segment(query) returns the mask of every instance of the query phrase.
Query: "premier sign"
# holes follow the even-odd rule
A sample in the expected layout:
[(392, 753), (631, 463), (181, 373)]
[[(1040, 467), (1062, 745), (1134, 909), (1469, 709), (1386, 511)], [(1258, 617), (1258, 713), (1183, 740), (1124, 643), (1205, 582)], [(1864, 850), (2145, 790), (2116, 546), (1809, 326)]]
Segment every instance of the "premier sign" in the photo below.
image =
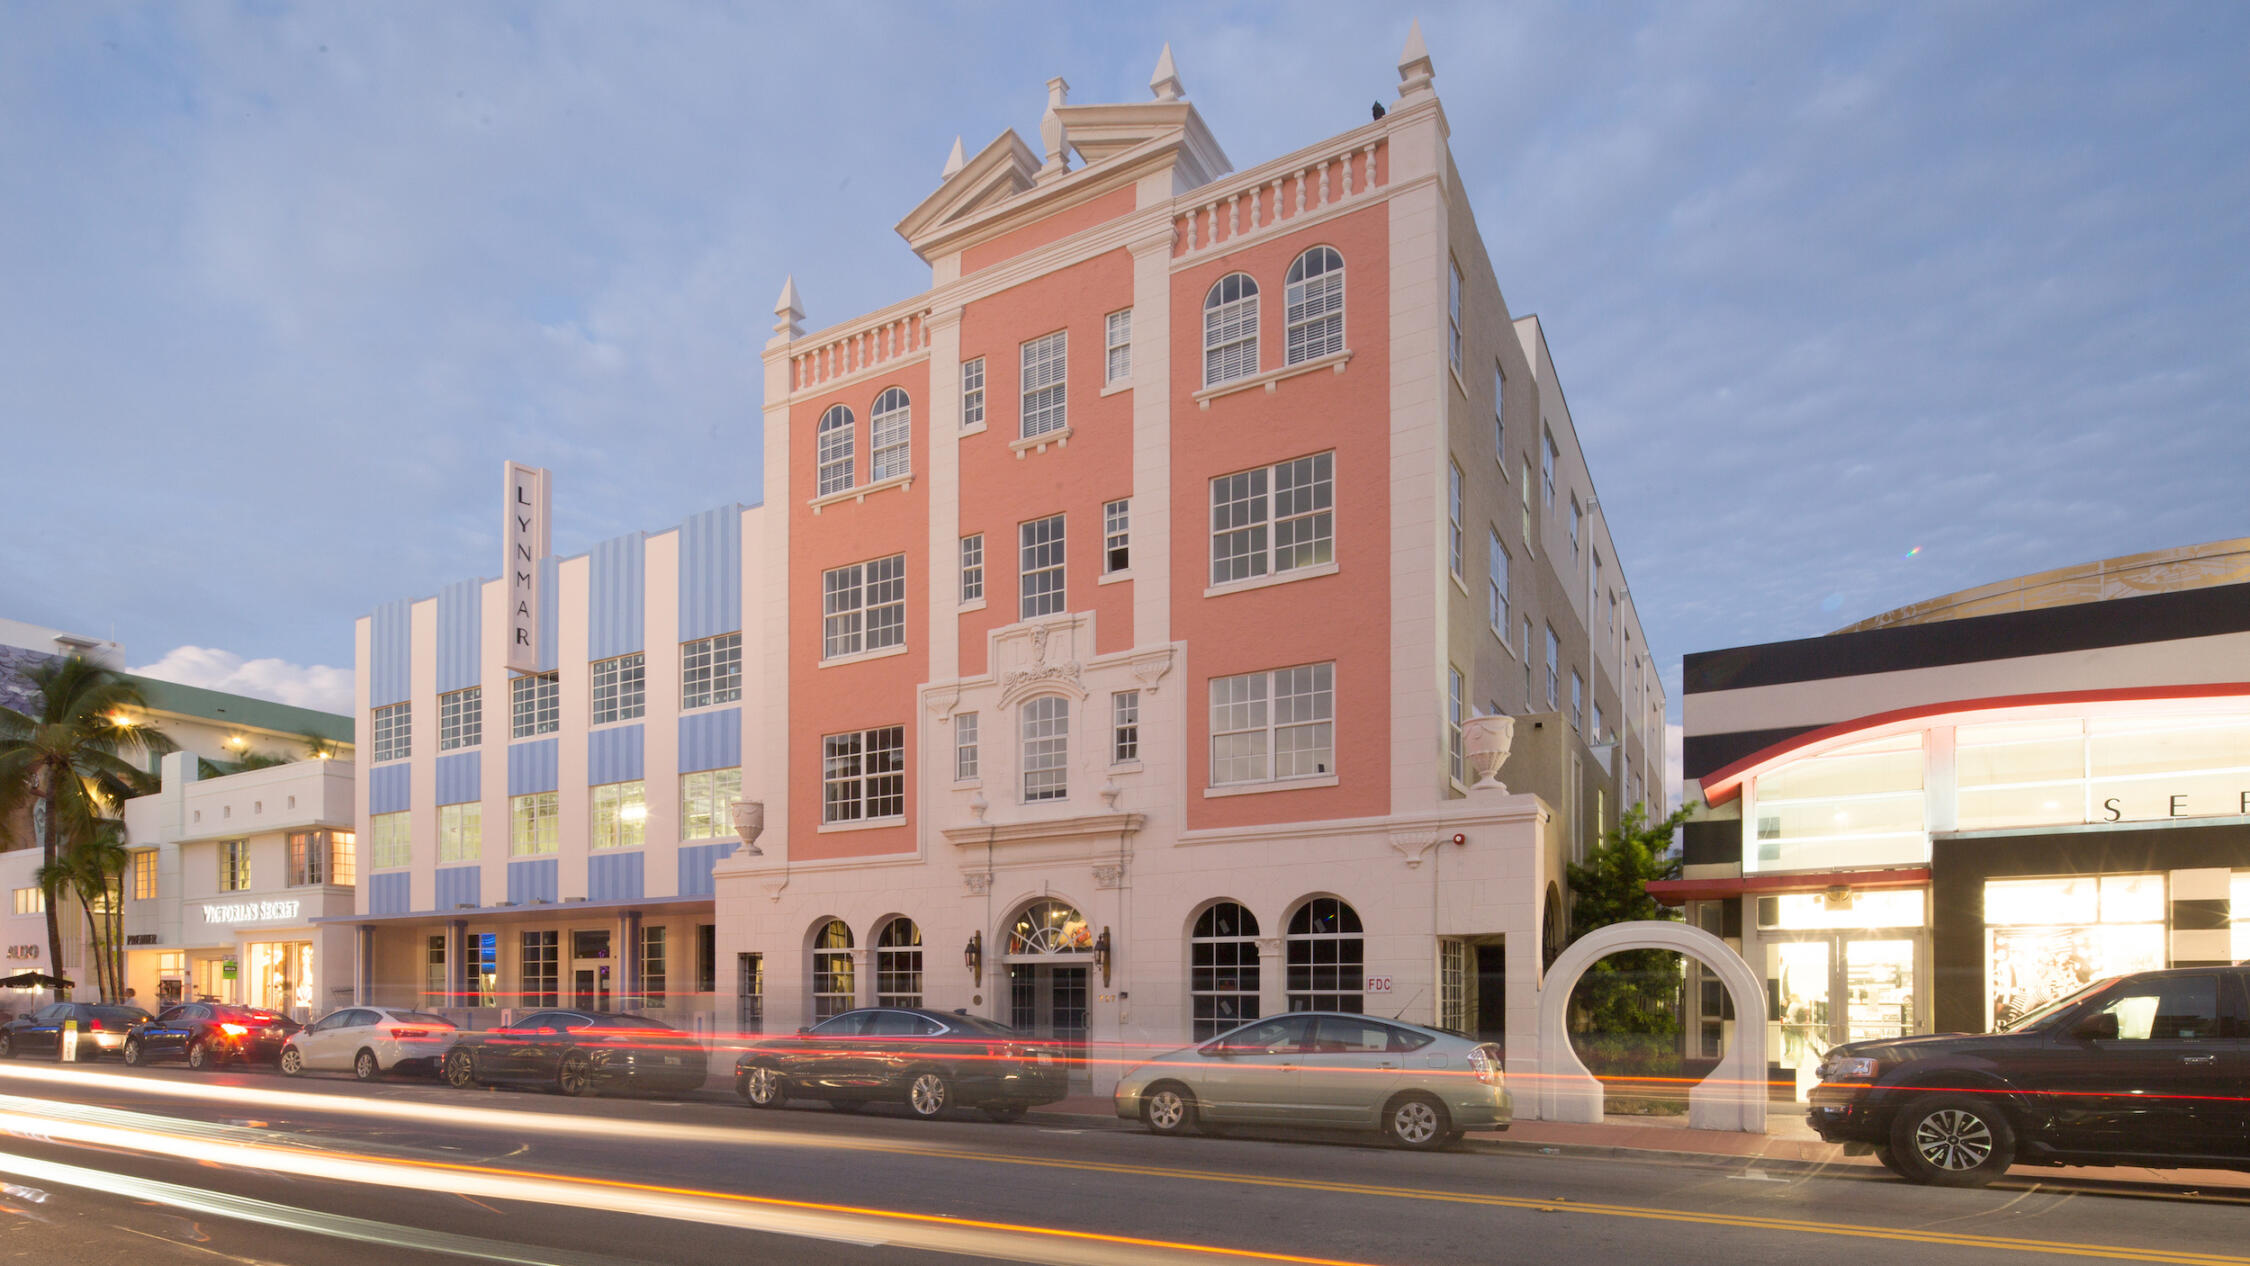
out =
[(533, 673), (539, 668), (540, 561), (550, 554), (549, 471), (510, 461), (505, 465), (505, 512), (503, 578), (507, 586), (509, 628), (506, 667), (514, 672)]
[(296, 921), (299, 916), (301, 902), (296, 900), (277, 900), (256, 902), (209, 904), (201, 907), (207, 925), (230, 925), (274, 921)]

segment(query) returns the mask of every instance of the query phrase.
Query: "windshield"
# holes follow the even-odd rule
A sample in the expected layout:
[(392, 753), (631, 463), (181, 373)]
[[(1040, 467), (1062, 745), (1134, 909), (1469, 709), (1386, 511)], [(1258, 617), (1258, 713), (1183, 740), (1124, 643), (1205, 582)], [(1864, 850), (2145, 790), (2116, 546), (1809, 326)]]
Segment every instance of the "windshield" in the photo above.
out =
[(2078, 1003), (2106, 989), (2117, 980), (2113, 977), (2094, 982), (2074, 992), (2050, 1001), (1998, 1027), (1999, 1032), (2036, 1032), (2052, 1021), (2055, 1016)]

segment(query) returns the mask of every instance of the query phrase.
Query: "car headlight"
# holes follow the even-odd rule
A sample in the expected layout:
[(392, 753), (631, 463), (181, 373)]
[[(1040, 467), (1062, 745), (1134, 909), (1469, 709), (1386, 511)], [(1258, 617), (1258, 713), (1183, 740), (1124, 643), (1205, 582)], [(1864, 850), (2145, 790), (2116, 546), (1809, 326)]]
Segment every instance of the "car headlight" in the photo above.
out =
[(1879, 1061), (1869, 1057), (1841, 1057), (1828, 1060), (1819, 1067), (1818, 1074), (1822, 1081), (1872, 1081), (1880, 1069)]

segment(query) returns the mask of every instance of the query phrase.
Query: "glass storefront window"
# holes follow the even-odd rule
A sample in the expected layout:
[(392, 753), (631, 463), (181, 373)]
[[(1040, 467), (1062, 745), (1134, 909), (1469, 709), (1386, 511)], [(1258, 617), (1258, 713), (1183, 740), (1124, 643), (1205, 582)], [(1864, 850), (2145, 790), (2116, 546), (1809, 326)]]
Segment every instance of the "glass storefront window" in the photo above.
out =
[(2009, 1025), (2039, 1006), (2105, 977), (2166, 966), (2165, 879), (2161, 874), (1990, 881), (1985, 886), (1988, 1025)]
[(1967, 830), (2078, 823), (2237, 815), (2250, 811), (2250, 718), (2239, 716), (2141, 716), (1964, 725), (1957, 729), (1958, 826)]
[(2232, 957), (2238, 964), (2250, 960), (2250, 873), (2236, 873), (2231, 879), (2230, 906), (2232, 921)]
[(1923, 733), (1916, 732), (1864, 742), (1792, 764), (1755, 780), (1755, 848), (1745, 859), (1745, 871), (1797, 870), (1916, 863), (1928, 860), (1923, 787)]
[(1855, 891), (1839, 902), (1818, 893), (1790, 894), (1757, 899), (1758, 925), (1765, 930), (1820, 930), (1919, 927), (1925, 924), (1926, 894), (1922, 889)]

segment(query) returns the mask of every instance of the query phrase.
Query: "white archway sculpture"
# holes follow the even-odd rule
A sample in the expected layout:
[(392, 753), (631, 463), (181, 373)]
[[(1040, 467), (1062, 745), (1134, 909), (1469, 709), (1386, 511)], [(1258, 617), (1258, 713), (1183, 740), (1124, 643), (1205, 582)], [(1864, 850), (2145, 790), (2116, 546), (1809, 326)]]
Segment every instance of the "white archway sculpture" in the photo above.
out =
[(1720, 976), (1732, 998), (1738, 1021), (1727, 1050), (1716, 1069), (1689, 1092), (1689, 1126), (1696, 1129), (1764, 1133), (1766, 1120), (1766, 1038), (1763, 984), (1741, 956), (1712, 934), (1679, 922), (1648, 921), (1616, 924), (1593, 931), (1564, 950), (1549, 968), (1539, 995), (1537, 1103), (1539, 1119), (1598, 1124), (1603, 1118), (1604, 1090), (1572, 1049), (1566, 1025), (1569, 996), (1585, 970), (1600, 959), (1615, 952), (1646, 949), (1675, 951), (1697, 960)]

